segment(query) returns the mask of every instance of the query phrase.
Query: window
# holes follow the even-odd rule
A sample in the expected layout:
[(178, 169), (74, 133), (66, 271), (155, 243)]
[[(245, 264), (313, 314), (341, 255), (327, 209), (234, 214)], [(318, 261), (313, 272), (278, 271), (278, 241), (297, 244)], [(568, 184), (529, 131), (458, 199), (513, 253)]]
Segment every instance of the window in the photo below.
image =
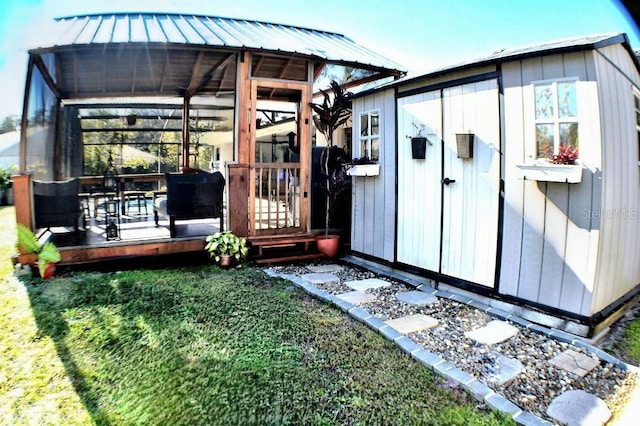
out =
[(557, 153), (561, 145), (577, 149), (579, 143), (576, 86), (576, 81), (559, 81), (538, 83), (534, 85), (535, 105), (536, 147), (536, 158), (551, 158)]
[(380, 140), (380, 112), (376, 110), (363, 113), (359, 115), (359, 151), (360, 157), (366, 156), (373, 160), (379, 160)]
[(636, 89), (634, 89), (634, 97), (635, 117), (635, 121), (637, 133), (637, 140), (638, 144), (639, 152), (638, 164), (640, 165), (640, 92)]

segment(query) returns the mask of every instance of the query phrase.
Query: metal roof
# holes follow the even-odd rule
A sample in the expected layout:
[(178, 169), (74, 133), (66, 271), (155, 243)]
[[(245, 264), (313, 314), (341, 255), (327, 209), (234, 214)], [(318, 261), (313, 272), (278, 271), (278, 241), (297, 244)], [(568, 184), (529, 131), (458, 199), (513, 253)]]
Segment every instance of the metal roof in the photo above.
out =
[(396, 75), (404, 74), (404, 69), (396, 63), (340, 34), (293, 26), (248, 20), (189, 14), (149, 13), (110, 13), (106, 14), (84, 15), (58, 18), (51, 30), (46, 32), (46, 38), (51, 45), (42, 44), (31, 52), (46, 51), (56, 47), (69, 46), (117, 44), (125, 43), (168, 44), (219, 47), (234, 49), (245, 49), (297, 54), (330, 62), (358, 65), (371, 69), (384, 70)]
[(359, 97), (372, 92), (432, 78), (445, 74), (472, 68), (493, 64), (525, 59), (539, 56), (588, 50), (592, 50), (616, 44), (622, 44), (629, 52), (640, 71), (640, 64), (637, 57), (633, 54), (628, 37), (623, 33), (607, 33), (568, 38), (551, 41), (519, 47), (499, 50), (488, 55), (426, 72), (417, 76), (408, 76), (389, 83), (383, 84), (369, 90), (359, 93), (355, 96)]

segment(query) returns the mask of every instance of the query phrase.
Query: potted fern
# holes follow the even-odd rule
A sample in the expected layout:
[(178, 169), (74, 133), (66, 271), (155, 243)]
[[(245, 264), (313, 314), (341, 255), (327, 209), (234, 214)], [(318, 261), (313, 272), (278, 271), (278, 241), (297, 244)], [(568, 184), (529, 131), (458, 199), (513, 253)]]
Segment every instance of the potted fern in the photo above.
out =
[(240, 261), (247, 257), (248, 253), (248, 247), (245, 238), (240, 238), (231, 231), (225, 231), (223, 232), (217, 232), (206, 237), (206, 242), (205, 249), (209, 254), (221, 267), (226, 268), (230, 266), (232, 261)]
[(31, 229), (19, 223), (17, 225), (18, 249), (20, 253), (34, 255), (34, 261), (37, 265), (40, 278), (47, 279), (51, 278), (55, 275), (56, 265), (61, 259), (60, 252), (53, 242), (48, 241), (41, 245), (37, 237)]

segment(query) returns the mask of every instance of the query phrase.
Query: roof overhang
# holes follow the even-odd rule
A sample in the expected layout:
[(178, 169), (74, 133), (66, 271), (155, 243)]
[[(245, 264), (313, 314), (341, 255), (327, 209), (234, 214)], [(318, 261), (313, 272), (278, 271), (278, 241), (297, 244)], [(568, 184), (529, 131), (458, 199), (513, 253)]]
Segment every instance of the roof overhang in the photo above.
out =
[(106, 97), (173, 96), (213, 95), (220, 97), (231, 96), (235, 88), (237, 62), (241, 57), (240, 52), (261, 53), (260, 63), (253, 63), (253, 67), (262, 67), (282, 79), (301, 80), (300, 74), (306, 77), (308, 60), (317, 71), (327, 64), (341, 65), (367, 70), (380, 78), (401, 76), (406, 73), (396, 64), (342, 35), (304, 28), (260, 22), (198, 15), (135, 13), (122, 13), (66, 17), (55, 20), (51, 29), (45, 32), (49, 44), (43, 43), (29, 52), (34, 63), (61, 99), (80, 99)]

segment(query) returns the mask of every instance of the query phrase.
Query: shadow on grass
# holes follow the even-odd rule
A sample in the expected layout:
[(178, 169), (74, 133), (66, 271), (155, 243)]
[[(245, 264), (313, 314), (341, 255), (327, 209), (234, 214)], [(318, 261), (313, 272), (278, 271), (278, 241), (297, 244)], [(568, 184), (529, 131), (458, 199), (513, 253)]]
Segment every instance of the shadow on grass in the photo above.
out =
[(310, 298), (284, 281), (268, 278), (260, 271), (252, 268), (224, 271), (215, 268), (198, 266), (178, 269), (136, 270), (118, 273), (76, 272), (47, 281), (36, 279), (25, 282), (39, 330), (53, 339), (59, 355), (78, 394), (97, 424), (340, 424), (360, 422), (366, 424), (505, 424), (507, 417), (481, 410), (463, 393), (441, 389), (430, 372), (404, 355), (394, 346), (364, 326), (345, 317), (339, 310)]

